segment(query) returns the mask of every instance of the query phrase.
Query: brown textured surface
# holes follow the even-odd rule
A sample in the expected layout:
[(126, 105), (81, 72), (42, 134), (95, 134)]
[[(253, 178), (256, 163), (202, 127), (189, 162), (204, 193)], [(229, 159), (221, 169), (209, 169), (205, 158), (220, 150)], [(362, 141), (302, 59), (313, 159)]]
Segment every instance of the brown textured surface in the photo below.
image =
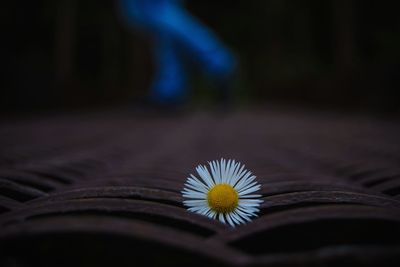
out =
[[(347, 116), (333, 113), (287, 112), (272, 110), (244, 111), (225, 114), (199, 111), (179, 116), (163, 116), (117, 111), (67, 115), (45, 116), (23, 120), (3, 121), (0, 127), (0, 233), (1, 263), (5, 266), (49, 266), (92, 265), (101, 266), (143, 262), (149, 264), (210, 266), (215, 265), (288, 265), (295, 266), (352, 264), (353, 265), (400, 264), (400, 126), (394, 121), (387, 121), (359, 116)], [(234, 229), (198, 215), (189, 213), (182, 207), (180, 191), (188, 174), (194, 172), (195, 165), (223, 157), (237, 159), (245, 164), (261, 181), (264, 201), (260, 216), (251, 223)], [(152, 251), (154, 256), (145, 256)]]

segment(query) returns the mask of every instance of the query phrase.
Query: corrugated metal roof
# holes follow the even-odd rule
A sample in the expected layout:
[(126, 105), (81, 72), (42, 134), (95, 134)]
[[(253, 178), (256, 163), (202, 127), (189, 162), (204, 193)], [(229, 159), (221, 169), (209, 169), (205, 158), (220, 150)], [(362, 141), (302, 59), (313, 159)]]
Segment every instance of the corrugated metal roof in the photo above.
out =
[[(195, 112), (179, 116), (145, 116), (127, 112), (108, 112), (85, 114), (48, 116), (2, 123), (0, 127), (0, 252), (2, 266), (58, 266), (79, 265), (83, 266), (133, 263), (173, 265), (213, 266), (230, 265), (252, 266), (267, 265), (308, 266), (314, 264), (340, 266), (344, 264), (358, 265), (399, 264), (400, 260), (400, 125), (394, 122), (358, 116), (346, 116), (334, 113), (324, 114), (259, 110), (217, 114), (210, 112)], [(251, 223), (233, 229), (220, 223), (186, 211), (182, 204), (181, 190), (188, 174), (193, 172), (196, 165), (222, 157), (237, 159), (245, 164), (258, 178), (262, 186), (263, 203), (260, 216)]]

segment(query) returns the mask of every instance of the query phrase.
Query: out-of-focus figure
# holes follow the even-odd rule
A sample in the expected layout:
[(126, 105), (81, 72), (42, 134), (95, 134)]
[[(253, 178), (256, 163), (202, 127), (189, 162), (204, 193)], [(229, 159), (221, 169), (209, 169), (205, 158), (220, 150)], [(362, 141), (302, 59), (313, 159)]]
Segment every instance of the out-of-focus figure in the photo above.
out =
[(128, 24), (142, 29), (151, 34), (154, 45), (154, 55), (156, 71), (150, 92), (149, 99), (154, 103), (165, 105), (172, 105), (184, 103), (188, 94), (188, 68), (187, 63), (194, 63), (205, 75), (209, 79), (215, 84), (221, 99), (226, 98), (229, 93), (228, 85), (235, 68), (235, 58), (229, 50), (218, 38), (213, 32), (186, 11), (181, 0), (120, 0), (120, 10), (124, 19)]

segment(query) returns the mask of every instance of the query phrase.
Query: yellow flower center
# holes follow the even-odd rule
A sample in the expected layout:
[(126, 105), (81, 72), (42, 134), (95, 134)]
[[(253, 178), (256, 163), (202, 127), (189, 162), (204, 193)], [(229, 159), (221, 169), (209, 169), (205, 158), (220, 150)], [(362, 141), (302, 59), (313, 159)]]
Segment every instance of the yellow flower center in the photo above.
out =
[(207, 199), (209, 207), (214, 211), (218, 213), (228, 213), (234, 211), (238, 205), (239, 200), (237, 191), (229, 184), (217, 184), (208, 192)]

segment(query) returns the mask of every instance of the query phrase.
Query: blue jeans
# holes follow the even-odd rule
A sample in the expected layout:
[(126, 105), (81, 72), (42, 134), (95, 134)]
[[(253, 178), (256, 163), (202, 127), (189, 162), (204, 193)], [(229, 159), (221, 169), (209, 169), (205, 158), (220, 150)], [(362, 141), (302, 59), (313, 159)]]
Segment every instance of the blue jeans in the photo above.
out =
[(218, 38), (215, 34), (187, 12), (182, 5), (182, 1), (178, 0), (120, 0), (121, 4), (121, 11), (124, 18), (129, 24), (143, 29), (152, 35), (154, 42), (154, 51), (156, 63), (156, 72), (151, 91), (151, 97), (158, 102), (178, 102), (183, 100), (186, 96), (188, 76), (185, 57), (196, 63), (209, 78), (214, 80), (223, 79), (230, 75), (234, 69), (235, 59), (231, 53)]

